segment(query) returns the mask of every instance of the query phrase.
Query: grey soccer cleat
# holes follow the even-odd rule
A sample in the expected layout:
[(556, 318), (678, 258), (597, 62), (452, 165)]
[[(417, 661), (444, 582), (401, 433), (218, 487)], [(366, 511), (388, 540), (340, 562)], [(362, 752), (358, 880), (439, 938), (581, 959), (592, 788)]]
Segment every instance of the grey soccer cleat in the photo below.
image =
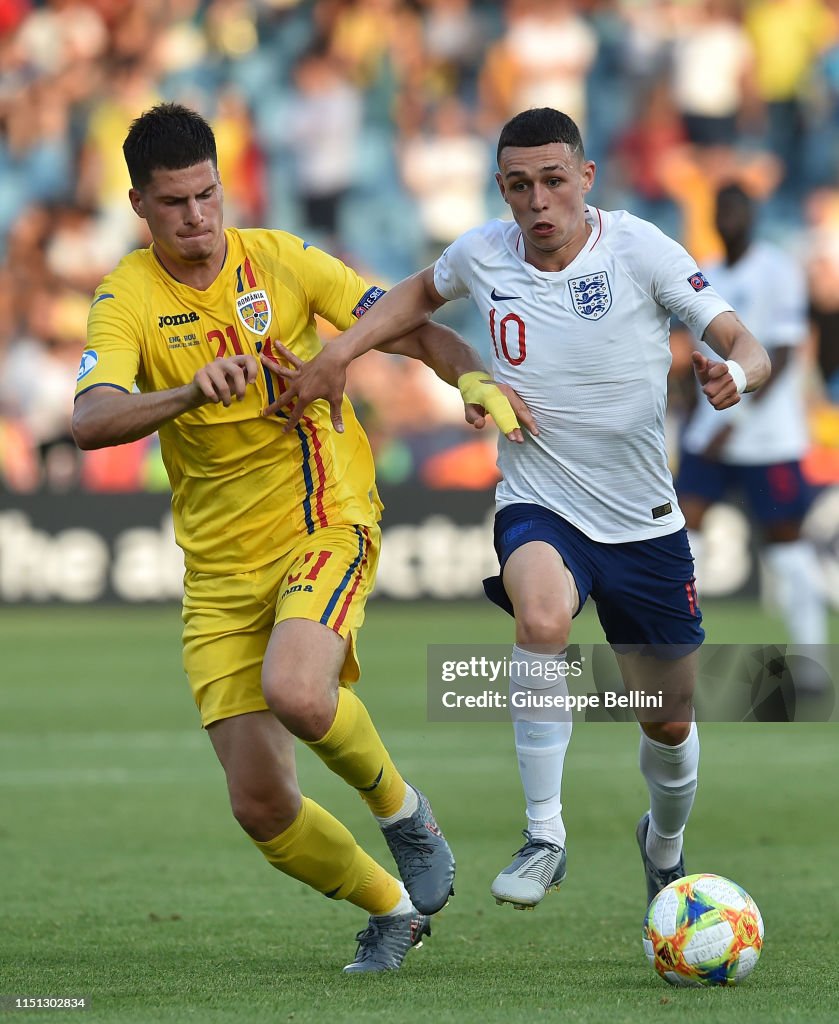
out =
[(669, 869), (659, 869), (649, 859), (646, 852), (646, 840), (650, 823), (650, 815), (648, 811), (641, 818), (636, 829), (636, 837), (640, 849), (645, 872), (647, 889), (647, 907), (663, 888), (672, 882), (684, 877), (686, 873), (683, 852), (680, 856), (676, 865)]
[(558, 889), (566, 876), (566, 852), (564, 848), (549, 840), (533, 837), (529, 831), (523, 830), (526, 842), (515, 854), (512, 862), (493, 881), (491, 891), (498, 904), (510, 903), (517, 909), (533, 909), (549, 891)]
[(399, 970), (407, 952), (412, 948), (421, 946), (423, 937), (431, 935), (430, 920), (427, 915), (412, 912), (407, 914), (384, 917), (370, 917), (367, 928), (356, 935), (358, 945), (354, 961), (343, 968), (344, 973), (366, 973)]
[(427, 916), (436, 913), (445, 906), (450, 895), (454, 894), (453, 885), (455, 863), (452, 853), (434, 817), (427, 799), (421, 792), (412, 787), (418, 797), (418, 808), (413, 814), (382, 829), (384, 837), (396, 863), (401, 878), (416, 909)]

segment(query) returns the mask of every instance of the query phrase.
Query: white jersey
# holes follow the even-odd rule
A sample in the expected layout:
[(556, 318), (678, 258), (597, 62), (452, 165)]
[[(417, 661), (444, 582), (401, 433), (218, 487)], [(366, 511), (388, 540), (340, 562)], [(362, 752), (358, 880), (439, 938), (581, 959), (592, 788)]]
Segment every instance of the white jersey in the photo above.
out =
[(534, 503), (556, 512), (594, 540), (612, 543), (641, 540), (674, 532), (684, 525), (668, 466), (664, 434), (667, 374), (670, 364), (669, 325), (672, 312), (700, 336), (719, 313), (732, 309), (707, 283), (688, 253), (654, 226), (623, 211), (610, 213), (588, 206), (585, 216), (592, 229), (586, 244), (569, 266), (560, 272), (541, 271), (525, 261), (522, 236), (516, 223), (494, 220), (461, 236), (439, 257), (434, 270), (435, 287), (447, 300), (470, 295), (484, 318), (490, 336), (493, 378), (516, 389), (530, 408), (541, 431), (537, 438), (527, 434), (524, 445), (500, 443), (498, 464), (503, 476), (495, 494), (498, 508), (517, 502)]
[[(804, 371), (799, 348), (807, 334), (807, 295), (804, 275), (800, 267), (781, 249), (768, 243), (759, 242), (752, 245), (738, 262), (730, 267), (723, 264), (708, 268), (708, 276), (720, 293), (733, 303), (744, 322), (770, 353), (781, 346), (798, 349), (758, 402), (752, 394), (742, 394), (740, 404), (728, 410), (715, 411), (701, 393), (683, 436), (684, 449), (700, 455), (723, 425), (733, 424), (734, 428), (722, 451), (720, 461), (730, 464), (753, 465), (799, 460), (807, 450), (808, 438), (804, 400)], [(700, 342), (696, 348), (708, 355), (714, 355), (706, 345)]]

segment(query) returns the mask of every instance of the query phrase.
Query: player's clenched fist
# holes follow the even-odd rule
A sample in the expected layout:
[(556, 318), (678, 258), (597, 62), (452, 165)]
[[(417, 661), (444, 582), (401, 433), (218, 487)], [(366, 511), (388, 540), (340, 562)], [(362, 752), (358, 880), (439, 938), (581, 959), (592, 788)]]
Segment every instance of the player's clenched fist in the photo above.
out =
[(695, 350), (692, 354), (692, 363), (697, 380), (708, 401), (715, 409), (720, 410), (732, 407), (740, 402), (740, 391), (727, 362), (710, 359)]
[(200, 369), (193, 378), (197, 406), (208, 402), (221, 403), (226, 407), (230, 406), (234, 397), (239, 401), (244, 398), (247, 386), (256, 380), (259, 367), (256, 358), (251, 355), (236, 355), (231, 357), (217, 359)]

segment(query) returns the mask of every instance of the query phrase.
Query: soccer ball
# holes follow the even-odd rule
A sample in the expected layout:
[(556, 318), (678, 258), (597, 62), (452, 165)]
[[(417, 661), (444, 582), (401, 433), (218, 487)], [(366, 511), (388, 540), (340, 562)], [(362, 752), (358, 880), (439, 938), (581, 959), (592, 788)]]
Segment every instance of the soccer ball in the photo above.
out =
[(737, 984), (750, 974), (758, 961), (763, 944), (764, 928), (760, 911), (748, 893), (731, 880), (714, 874), (703, 873), (686, 876), (671, 883), (659, 892), (650, 905), (644, 920), (643, 943), (648, 960), (661, 977), (674, 986), (728, 986)]

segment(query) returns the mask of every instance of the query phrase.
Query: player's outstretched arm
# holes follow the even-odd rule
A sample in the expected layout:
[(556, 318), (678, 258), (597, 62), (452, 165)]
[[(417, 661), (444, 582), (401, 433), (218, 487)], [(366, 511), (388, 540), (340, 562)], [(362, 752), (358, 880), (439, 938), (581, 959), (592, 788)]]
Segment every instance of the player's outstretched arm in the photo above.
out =
[(199, 370), (191, 382), (181, 387), (142, 394), (128, 394), (118, 389), (106, 386), (94, 387), (78, 396), (75, 403), (72, 424), (73, 435), (79, 448), (87, 450), (113, 446), (134, 441), (151, 434), (163, 424), (185, 412), (208, 403), (220, 403), (226, 407), (244, 398), (246, 388), (256, 380), (260, 367), (252, 355), (238, 355), (224, 359), (218, 359)]
[(520, 428), (521, 423), (532, 435), (538, 435), (538, 428), (528, 407), (515, 390), (492, 380), (474, 349), (450, 328), (430, 321), (411, 334), (376, 347), (381, 351), (406, 355), (424, 362), (444, 381), (460, 390), (464, 400), (466, 421), (478, 429), (483, 429), (488, 413), (508, 440), (523, 444), (524, 438)]
[(400, 282), (379, 299), (366, 314), (337, 339), (331, 342), (312, 360), (297, 369), (283, 368), (263, 357), (263, 362), (286, 380), (287, 386), (282, 395), (263, 411), (267, 417), (284, 407), (290, 407), (289, 417), (283, 429), (288, 432), (294, 429), (307, 406), (317, 399), (326, 399), (329, 403), (332, 423), (338, 432), (344, 431), (341, 409), (346, 379), (346, 369), (353, 360), (371, 349), (401, 337), (422, 326), (445, 301), (434, 286), (432, 266)]
[[(491, 416), (500, 429), (511, 442), (523, 443), (524, 439), (519, 424), (523, 424), (532, 435), (538, 436), (538, 428), (529, 408), (519, 394), (507, 385), (493, 381), (472, 349), (452, 331), (440, 325), (432, 324), (403, 338), (378, 347), (382, 351), (409, 356), (424, 362), (443, 380), (460, 390), (463, 397), (466, 421), (478, 429), (485, 427), (487, 415)], [(288, 365), (284, 366), (271, 357), (263, 354), (262, 362), (274, 373), (288, 381), (294, 381), (307, 364), (278, 341), (273, 341), (272, 348)]]
[(771, 365), (768, 354), (764, 348), (743, 324), (735, 312), (724, 312), (715, 317), (707, 328), (703, 338), (724, 359), (720, 361), (709, 359), (698, 351), (692, 353), (692, 362), (694, 371), (705, 396), (712, 406), (719, 410), (736, 405), (740, 400), (740, 393), (755, 391), (768, 380), (771, 372)]

